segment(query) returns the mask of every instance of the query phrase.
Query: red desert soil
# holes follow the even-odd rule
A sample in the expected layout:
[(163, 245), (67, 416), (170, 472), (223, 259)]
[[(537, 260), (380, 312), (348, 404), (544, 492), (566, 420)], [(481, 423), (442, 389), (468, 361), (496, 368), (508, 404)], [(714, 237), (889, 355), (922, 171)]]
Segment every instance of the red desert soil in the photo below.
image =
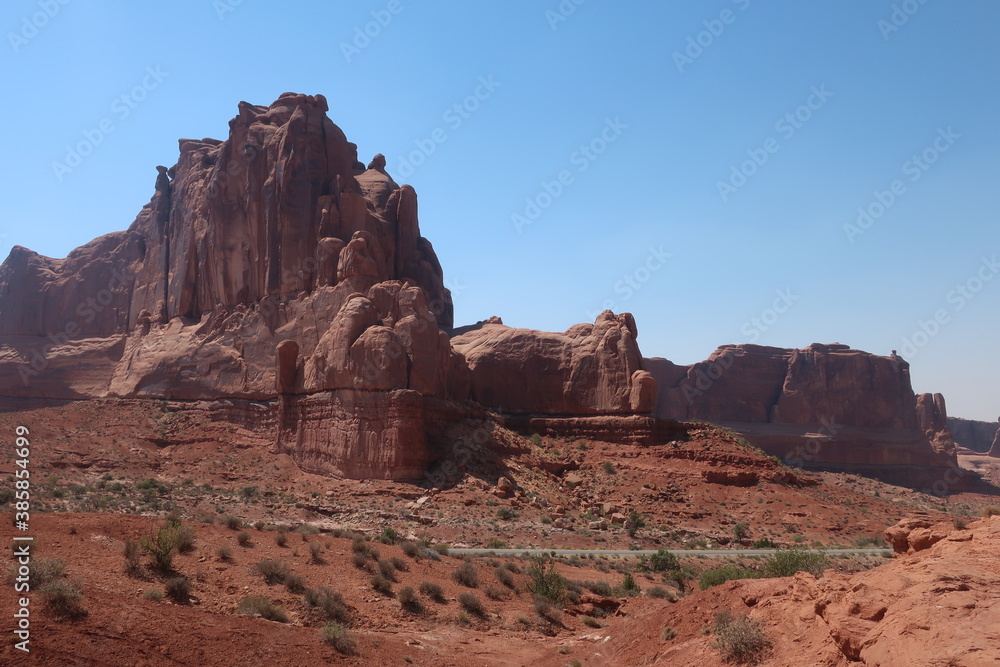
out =
[[(399, 558), (408, 569), (396, 572), (392, 596), (373, 591), (370, 573), (353, 565), (352, 537), (333, 537), (352, 530), (375, 538), (391, 528), (403, 538), (476, 546), (646, 548), (733, 545), (735, 524), (746, 521), (749, 542), (766, 536), (778, 543), (850, 544), (858, 538), (872, 539), (905, 515), (931, 523), (978, 510), (995, 499), (968, 495), (948, 501), (853, 475), (791, 471), (726, 432), (706, 424), (691, 424), (687, 439), (646, 447), (577, 440), (527, 438), (505, 430), (502, 452), (485, 452), (456, 487), (439, 489), (395, 482), (338, 480), (303, 473), (284, 455), (273, 455), (268, 430), (210, 420), (206, 412), (160, 401), (100, 400), (0, 414), (0, 433), (23, 423), (31, 429), (32, 533), (36, 539), (35, 558), (63, 560), (68, 581), (78, 584), (90, 615), (76, 622), (60, 622), (44, 607), (41, 593), (32, 595), (32, 654), (26, 659), (8, 640), (0, 649), (0, 664), (79, 665), (311, 665), (316, 664), (553, 665), (720, 664), (710, 636), (700, 634), (718, 610), (731, 609), (759, 618), (776, 642), (771, 664), (841, 665), (853, 651), (869, 664), (976, 665), (974, 647), (996, 651), (995, 591), (998, 520), (975, 523), (932, 548), (855, 575), (850, 572), (882, 560), (840, 562), (819, 581), (802, 574), (793, 579), (733, 582), (686, 596), (651, 574), (635, 573), (644, 592), (661, 585), (668, 598), (605, 598), (587, 593), (553, 622), (540, 619), (526, 590), (525, 560), (476, 560), (480, 586), (466, 589), (451, 578), (461, 561), (453, 557), (410, 559), (399, 546), (371, 543), (383, 559)], [(189, 604), (145, 599), (145, 591), (164, 588), (165, 577), (146, 573), (146, 580), (125, 575), (123, 541), (148, 535), (171, 509), (179, 509), (195, 533), (194, 550), (176, 557), (174, 568), (193, 582)], [(320, 642), (321, 617), (282, 585), (268, 586), (252, 568), (264, 558), (285, 562), (308, 589), (328, 585), (343, 594), (357, 653), (347, 657)], [(570, 580), (621, 583), (625, 565), (612, 559), (561, 559), (557, 569)], [(963, 652), (954, 662), (887, 662), (881, 656), (901, 649), (901, 637)], [(237, 604), (247, 596), (264, 596), (288, 611), (288, 624), (236, 614)], [(419, 595), (423, 612), (405, 611), (396, 594), (427, 581), (443, 587), (444, 603)], [(219, 524), (228, 516), (268, 525), (268, 531), (247, 526), (249, 545), (239, 545), (236, 531)], [(459, 619), (459, 594), (472, 592), (486, 607), (485, 615)], [(494, 567), (506, 562), (516, 563), (515, 592), (503, 586)], [(647, 524), (630, 537), (617, 516), (640, 512)], [(722, 564), (716, 559), (685, 557), (681, 562), (694, 573)], [(936, 601), (934, 595), (951, 595), (935, 577), (945, 568), (961, 596)], [(865, 619), (873, 599), (889, 601), (882, 622)], [(279, 547), (276, 526), (303, 526), (323, 534), (290, 533)], [(16, 466), (9, 450), (0, 463), (6, 489)], [(10, 545), (12, 505), (6, 504), (0, 539)], [(5, 581), (0, 598), (2, 609), (14, 609), (14, 588)], [(322, 563), (311, 562), (310, 543), (323, 544)], [(10, 638), (14, 619), (5, 612), (0, 631)], [(602, 604), (608, 613), (592, 628), (584, 615), (600, 616)], [(668, 643), (659, 640), (665, 625), (678, 635)], [(496, 487), (501, 475), (512, 481), (510, 492)], [(943, 626), (929, 615), (947, 613), (950, 621)], [(0, 570), (13, 565), (5, 547)], [(231, 549), (232, 561), (219, 557), (222, 546)]]

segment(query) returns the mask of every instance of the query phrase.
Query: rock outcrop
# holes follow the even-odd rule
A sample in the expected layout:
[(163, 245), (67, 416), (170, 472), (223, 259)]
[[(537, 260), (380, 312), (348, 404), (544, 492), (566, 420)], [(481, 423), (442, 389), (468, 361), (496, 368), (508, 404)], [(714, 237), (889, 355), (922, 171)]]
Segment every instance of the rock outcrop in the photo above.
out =
[(990, 450), (989, 451), (988, 455), (992, 457), (1000, 458), (1000, 429), (999, 427), (996, 433)]
[[(325, 98), (287, 93), (267, 107), (241, 103), (227, 140), (180, 140), (180, 160), (170, 169), (159, 167), (152, 198), (128, 230), (102, 236), (58, 261), (16, 246), (0, 269), (0, 374), (8, 396), (75, 398), (110, 396), (182, 399), (273, 399), (281, 395), (281, 425), (303, 410), (309, 413), (297, 428), (278, 430), (296, 446), (278, 445), (309, 468), (328, 473), (409, 479), (421, 475), (429, 460), (423, 444), (423, 400), (467, 399), (467, 372), (444, 332), (452, 327), (452, 303), (431, 244), (419, 235), (416, 192), (409, 186), (398, 186), (384, 170), (385, 159), (377, 155), (367, 170), (358, 160), (356, 148), (328, 118)], [(309, 409), (298, 407), (298, 396), (310, 396)], [(327, 405), (321, 410), (315, 404), (321, 394)]]
[(949, 416), (947, 420), (949, 430), (957, 445), (975, 452), (984, 453), (989, 452), (997, 431), (1000, 426), (997, 421), (990, 422), (965, 419)]
[(506, 413), (539, 413), (559, 415), (583, 415), (617, 413), (649, 413), (654, 407), (655, 383), (649, 372), (643, 369), (635, 322), (630, 313), (616, 315), (607, 310), (598, 316), (594, 324), (577, 324), (561, 334), (513, 328), (500, 324), (486, 322), (453, 338), (450, 343), (465, 359), (470, 370), (472, 399), (483, 405)]
[(643, 364), (651, 373), (659, 390), (654, 415), (661, 418), (698, 419), (731, 427), (768, 452), (796, 465), (830, 467), (879, 476), (904, 484), (933, 484), (941, 479), (941, 467), (958, 470), (954, 443), (947, 428), (947, 418), (943, 396), (926, 394), (918, 398), (912, 391), (907, 363), (898, 357), (873, 355), (838, 344), (814, 344), (801, 350), (747, 345), (720, 346), (706, 361), (683, 367), (662, 359), (643, 359)]

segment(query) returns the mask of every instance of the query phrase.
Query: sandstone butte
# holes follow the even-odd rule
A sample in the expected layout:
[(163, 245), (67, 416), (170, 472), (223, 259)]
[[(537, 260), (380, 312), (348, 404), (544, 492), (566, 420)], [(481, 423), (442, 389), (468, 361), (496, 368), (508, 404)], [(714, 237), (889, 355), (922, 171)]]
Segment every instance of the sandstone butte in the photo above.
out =
[(275, 451), (288, 453), (305, 471), (351, 478), (420, 479), (451, 444), (450, 428), (463, 421), (487, 419), (485, 408), (521, 427), (552, 435), (599, 434), (605, 439), (638, 442), (672, 432), (671, 420), (704, 420), (730, 426), (767, 451), (803, 466), (819, 465), (881, 475), (909, 484), (927, 484), (958, 468), (941, 395), (913, 395), (906, 362), (833, 344), (794, 350), (745, 345), (723, 345), (706, 361), (688, 367), (640, 354), (634, 317), (607, 311), (560, 334), (509, 328), (497, 318), (454, 329), (452, 301), (431, 243), (419, 234), (417, 195), (412, 187), (395, 183), (379, 154), (365, 168), (342, 130), (328, 118), (325, 97), (286, 93), (268, 107), (241, 102), (226, 141), (181, 139), (177, 164), (158, 168), (152, 198), (127, 230), (106, 234), (56, 260), (16, 245), (0, 269), (0, 372), (4, 409), (77, 399), (119, 397), (179, 400), (273, 434)]

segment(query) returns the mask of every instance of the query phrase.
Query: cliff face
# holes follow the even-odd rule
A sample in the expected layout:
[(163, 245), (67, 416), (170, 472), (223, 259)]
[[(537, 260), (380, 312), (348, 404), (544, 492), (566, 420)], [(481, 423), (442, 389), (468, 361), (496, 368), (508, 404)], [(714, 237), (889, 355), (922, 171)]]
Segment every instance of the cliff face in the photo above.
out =
[(912, 391), (907, 362), (897, 357), (882, 357), (837, 344), (815, 344), (801, 350), (746, 345), (721, 346), (707, 361), (681, 367), (663, 359), (647, 359), (642, 362), (655, 379), (658, 390), (655, 416), (696, 419), (732, 426), (768, 452), (797, 465), (829, 464), (858, 472), (872, 473), (882, 466), (896, 479), (933, 483), (940, 475), (931, 469), (915, 475), (903, 468), (957, 467), (954, 442), (948, 430), (943, 396), (926, 394), (916, 397)]
[(392, 181), (379, 154), (365, 167), (341, 130), (328, 119), (325, 98), (287, 93), (267, 107), (241, 103), (226, 140), (180, 140), (180, 158), (172, 168), (159, 167), (152, 198), (127, 230), (103, 236), (56, 260), (16, 246), (0, 268), (0, 392), (4, 397), (69, 399), (111, 396), (198, 400), (235, 399), (266, 402), (276, 427), (275, 450), (290, 454), (304, 469), (324, 474), (401, 479), (420, 478), (447, 441), (447, 426), (474, 402), (552, 432), (566, 429), (644, 443), (674, 430), (647, 417), (743, 424), (760, 437), (758, 444), (791, 458), (819, 431), (824, 446), (807, 460), (874, 465), (946, 465), (954, 461), (954, 445), (947, 434), (943, 399), (914, 397), (905, 361), (827, 344), (792, 350), (754, 346), (723, 346), (704, 362), (687, 367), (640, 356), (633, 316), (605, 311), (594, 321), (557, 334), (506, 327), (497, 319), (454, 331), (451, 298), (431, 244), (420, 235), (415, 190)]
[(984, 453), (989, 452), (999, 426), (996, 422), (979, 421), (953, 417), (949, 417), (947, 421), (949, 430), (952, 434), (956, 443), (961, 446), (976, 452)]

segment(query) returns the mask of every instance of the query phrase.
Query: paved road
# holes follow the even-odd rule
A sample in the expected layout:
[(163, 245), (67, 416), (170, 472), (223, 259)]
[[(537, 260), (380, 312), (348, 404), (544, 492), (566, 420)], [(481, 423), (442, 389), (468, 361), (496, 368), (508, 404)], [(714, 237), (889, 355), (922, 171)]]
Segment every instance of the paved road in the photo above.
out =
[[(643, 555), (654, 555), (658, 550), (616, 550), (594, 549), (521, 549), (511, 548), (497, 549), (475, 548), (451, 548), (448, 553), (455, 554), (517, 556), (524, 554), (535, 555), (582, 556), (586, 555), (636, 557)], [(669, 549), (670, 553), (680, 556), (758, 556), (771, 555), (788, 550), (772, 549), (689, 549), (685, 550)], [(813, 549), (803, 550), (809, 553), (824, 553), (828, 555), (838, 555), (859, 554), (878, 555), (892, 552), (891, 548), (845, 548), (843, 549)]]

